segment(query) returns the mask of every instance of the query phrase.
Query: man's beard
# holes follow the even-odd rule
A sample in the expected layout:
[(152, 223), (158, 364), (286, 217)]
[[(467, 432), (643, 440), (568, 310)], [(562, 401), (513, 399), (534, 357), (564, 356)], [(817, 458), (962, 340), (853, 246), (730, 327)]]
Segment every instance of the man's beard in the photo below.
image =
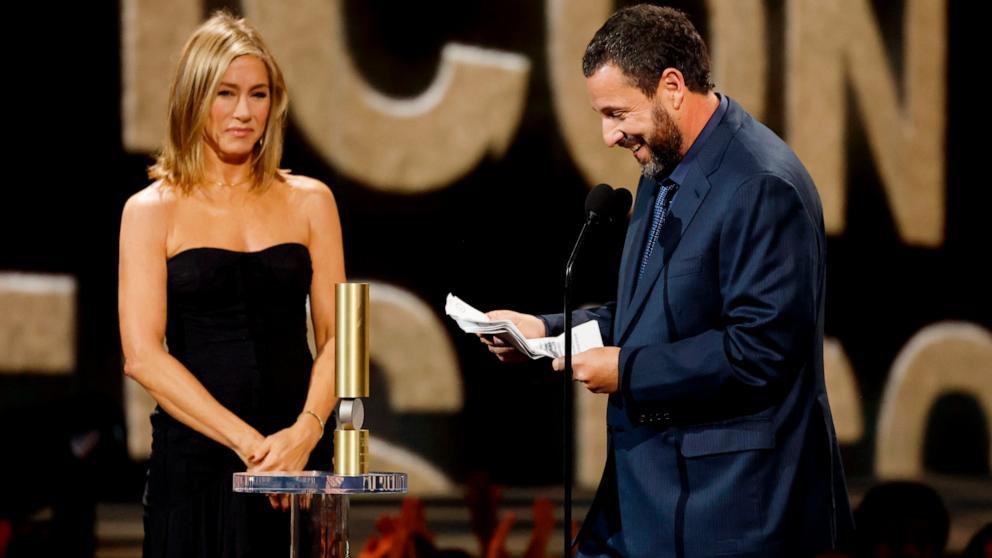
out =
[(642, 166), (642, 175), (656, 179), (661, 178), (672, 171), (677, 164), (682, 160), (681, 148), (683, 139), (680, 131), (672, 118), (661, 105), (655, 105), (653, 112), (653, 117), (655, 128), (651, 136), (644, 138), (645, 145), (650, 151), (650, 161)]

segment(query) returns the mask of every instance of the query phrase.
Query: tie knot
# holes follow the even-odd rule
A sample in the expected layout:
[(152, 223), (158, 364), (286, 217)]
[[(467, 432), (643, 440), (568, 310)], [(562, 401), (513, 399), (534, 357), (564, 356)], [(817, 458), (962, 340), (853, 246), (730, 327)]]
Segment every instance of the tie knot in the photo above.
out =
[(658, 196), (663, 202), (667, 204), (668, 200), (672, 197), (677, 190), (679, 186), (676, 182), (672, 181), (670, 178), (666, 178), (660, 183)]

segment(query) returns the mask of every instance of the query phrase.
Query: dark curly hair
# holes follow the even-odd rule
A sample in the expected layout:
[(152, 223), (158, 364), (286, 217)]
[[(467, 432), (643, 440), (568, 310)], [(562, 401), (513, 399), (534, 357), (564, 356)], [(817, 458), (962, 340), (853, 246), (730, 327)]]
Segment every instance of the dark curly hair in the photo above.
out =
[(661, 76), (666, 68), (675, 68), (681, 72), (689, 91), (704, 93), (712, 90), (708, 49), (698, 32), (683, 12), (672, 8), (641, 4), (622, 9), (614, 13), (597, 32), (587, 47), (583, 59), (583, 73), (588, 78), (605, 64), (614, 64), (627, 76), (630, 82), (650, 98), (654, 96)]

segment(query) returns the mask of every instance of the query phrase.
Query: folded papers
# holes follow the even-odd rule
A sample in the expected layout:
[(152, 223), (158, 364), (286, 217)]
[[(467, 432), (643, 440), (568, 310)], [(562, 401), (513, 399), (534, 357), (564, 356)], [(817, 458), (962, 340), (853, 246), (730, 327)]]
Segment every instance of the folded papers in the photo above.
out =
[[(509, 320), (491, 320), (482, 312), (469, 305), (449, 292), (447, 297), (445, 310), (447, 315), (453, 319), (463, 331), (469, 333), (495, 336), (514, 346), (519, 351), (532, 359), (547, 357), (556, 358), (564, 355), (564, 334), (554, 337), (526, 339), (517, 327)], [(604, 346), (598, 324), (594, 321), (589, 321), (572, 328), (572, 355), (578, 354), (589, 349)]]

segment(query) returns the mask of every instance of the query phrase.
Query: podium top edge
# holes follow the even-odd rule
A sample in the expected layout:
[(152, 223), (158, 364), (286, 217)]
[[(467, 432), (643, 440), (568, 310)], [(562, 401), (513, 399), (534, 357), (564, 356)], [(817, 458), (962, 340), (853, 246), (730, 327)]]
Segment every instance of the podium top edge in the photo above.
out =
[(297, 472), (241, 472), (233, 474), (233, 491), (241, 493), (316, 494), (405, 494), (408, 489), (407, 483), (408, 479), (406, 473), (382, 472), (372, 472), (356, 476), (338, 475), (323, 471), (301, 471)]

